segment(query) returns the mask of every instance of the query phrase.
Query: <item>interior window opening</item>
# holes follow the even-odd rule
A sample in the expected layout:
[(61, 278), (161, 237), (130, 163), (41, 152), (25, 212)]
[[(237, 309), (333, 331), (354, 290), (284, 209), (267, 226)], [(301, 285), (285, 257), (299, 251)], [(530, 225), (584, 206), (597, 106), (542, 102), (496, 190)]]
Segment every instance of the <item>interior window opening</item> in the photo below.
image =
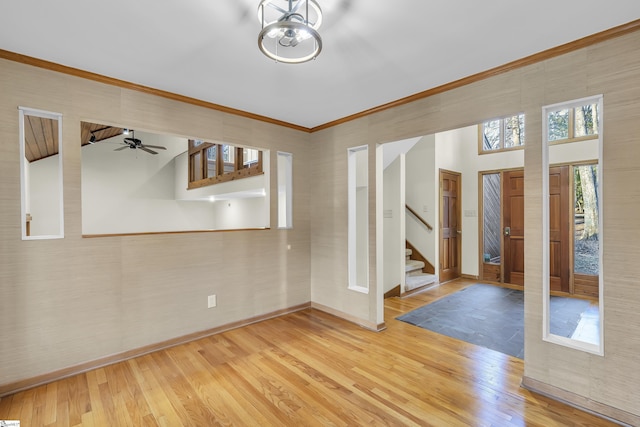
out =
[[(253, 148), (125, 128), (118, 126), (81, 122), (82, 232), (84, 237), (137, 234), (250, 229), (260, 230), (270, 228), (270, 206), (269, 161), (263, 162), (263, 158), (268, 159), (269, 150)], [(243, 162), (244, 152), (248, 153), (248, 164)]]

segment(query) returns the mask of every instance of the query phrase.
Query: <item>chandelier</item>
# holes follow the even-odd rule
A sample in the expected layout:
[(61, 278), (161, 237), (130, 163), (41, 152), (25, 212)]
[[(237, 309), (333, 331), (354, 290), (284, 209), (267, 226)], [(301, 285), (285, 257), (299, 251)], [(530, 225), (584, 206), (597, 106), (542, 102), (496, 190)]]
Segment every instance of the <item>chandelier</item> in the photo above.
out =
[(317, 58), (322, 48), (322, 41), (318, 31), (322, 21), (322, 12), (316, 0), (262, 0), (258, 7), (258, 18), (261, 22), (262, 28), (258, 37), (258, 44), (261, 51), (268, 57), (278, 62), (291, 63), (301, 63)]

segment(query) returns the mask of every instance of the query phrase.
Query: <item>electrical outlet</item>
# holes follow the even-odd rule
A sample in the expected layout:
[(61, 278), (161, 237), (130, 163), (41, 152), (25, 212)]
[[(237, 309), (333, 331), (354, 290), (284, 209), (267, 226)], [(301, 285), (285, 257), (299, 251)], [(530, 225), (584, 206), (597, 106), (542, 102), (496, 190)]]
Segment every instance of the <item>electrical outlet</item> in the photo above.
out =
[(216, 295), (209, 295), (208, 298), (208, 308), (211, 308), (216, 307), (217, 303), (217, 300)]

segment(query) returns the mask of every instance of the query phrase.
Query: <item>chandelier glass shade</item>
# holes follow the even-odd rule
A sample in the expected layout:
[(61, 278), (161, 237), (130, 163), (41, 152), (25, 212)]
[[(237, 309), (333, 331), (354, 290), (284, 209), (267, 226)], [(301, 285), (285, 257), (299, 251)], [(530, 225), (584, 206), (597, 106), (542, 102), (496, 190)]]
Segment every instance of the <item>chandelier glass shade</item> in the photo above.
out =
[(322, 40), (317, 30), (322, 22), (322, 12), (316, 0), (262, 0), (258, 7), (258, 18), (262, 26), (258, 38), (258, 44), (261, 51), (268, 57), (278, 62), (291, 63), (302, 63), (316, 58), (322, 49)]

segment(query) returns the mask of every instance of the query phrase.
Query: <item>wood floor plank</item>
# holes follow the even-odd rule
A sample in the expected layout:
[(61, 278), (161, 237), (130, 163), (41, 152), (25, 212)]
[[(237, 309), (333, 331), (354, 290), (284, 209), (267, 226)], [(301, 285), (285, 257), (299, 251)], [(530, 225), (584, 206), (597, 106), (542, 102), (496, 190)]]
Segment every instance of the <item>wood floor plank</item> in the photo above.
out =
[(150, 412), (160, 426), (175, 426), (190, 425), (182, 422), (182, 419), (188, 418), (185, 412), (181, 418), (180, 413), (183, 408), (180, 406), (174, 406), (171, 402), (175, 397), (165, 379), (156, 375), (154, 371), (156, 367), (150, 355), (146, 355), (132, 360), (128, 362), (132, 367), (132, 372), (136, 380), (140, 385), (141, 391), (149, 407)]
[(87, 385), (89, 396), (91, 403), (91, 421), (95, 425), (107, 425), (107, 417), (101, 400), (98, 379), (98, 370), (86, 372)]
[(227, 422), (226, 419), (220, 417), (220, 414), (216, 414), (203, 400), (203, 396), (199, 395), (196, 389), (194, 389), (182, 372), (179, 367), (170, 356), (169, 351), (175, 351), (175, 349), (170, 349), (167, 351), (158, 352), (151, 355), (165, 378), (171, 378), (169, 385), (178, 401), (177, 403), (172, 400), (172, 404), (180, 404), (186, 411), (187, 418), (183, 419), (183, 423), (191, 423), (196, 426), (223, 425)]
[(282, 417), (279, 411), (274, 411), (269, 401), (263, 398), (262, 393), (257, 389), (241, 375), (229, 364), (225, 364), (220, 366), (216, 371), (216, 376), (220, 376), (222, 383), (226, 385), (230, 395), (235, 398), (248, 414), (258, 414), (255, 419), (259, 425), (282, 425)]
[(82, 415), (91, 411), (91, 404), (89, 395), (87, 379), (85, 375), (80, 375), (69, 378), (69, 399), (70, 403), (69, 408), (69, 422), (73, 425), (77, 425), (82, 423)]
[(69, 379), (67, 378), (62, 380), (58, 381), (57, 392), (57, 396), (56, 419), (53, 425), (60, 426), (67, 425), (71, 425), (69, 421), (69, 405), (70, 407), (68, 387)]
[(233, 410), (231, 399), (227, 399), (227, 393), (223, 390), (213, 381), (212, 376), (209, 372), (206, 360), (202, 359), (199, 354), (194, 348), (189, 351), (167, 351), (184, 377), (185, 381), (197, 394), (217, 424), (222, 425), (238, 425), (241, 419)]
[(44, 411), (43, 424), (46, 425), (53, 423), (57, 417), (56, 413), (57, 411), (57, 389), (58, 383), (54, 382), (42, 387), (45, 390), (46, 394)]
[(350, 414), (342, 408), (336, 408), (335, 402), (325, 399), (326, 395), (322, 389), (314, 386), (314, 383), (299, 375), (295, 371), (295, 367), (283, 362), (276, 353), (266, 352), (263, 365), (265, 370), (290, 389), (298, 390), (298, 394), (305, 404), (305, 407), (311, 418), (322, 425), (340, 425), (350, 418)]
[[(0, 419), (2, 419), (2, 414), (6, 414), (4, 415), (7, 416), (11, 413), (12, 400), (13, 401), (15, 395), (10, 395), (0, 399)], [(9, 418), (4, 418), (4, 419), (8, 419)]]
[(352, 426), (356, 425), (401, 426), (610, 426), (610, 422), (521, 388), (520, 383), (525, 368), (522, 360), (448, 337), (396, 320), (398, 316), (471, 285), (471, 281), (459, 280), (403, 298), (396, 297), (385, 300), (385, 331), (376, 333), (317, 310), (309, 309), (243, 327), (71, 377), (0, 399), (0, 419), (21, 419), (22, 425), (35, 427), (64, 426), (125, 426), (166, 427), (223, 425), (234, 426)]

